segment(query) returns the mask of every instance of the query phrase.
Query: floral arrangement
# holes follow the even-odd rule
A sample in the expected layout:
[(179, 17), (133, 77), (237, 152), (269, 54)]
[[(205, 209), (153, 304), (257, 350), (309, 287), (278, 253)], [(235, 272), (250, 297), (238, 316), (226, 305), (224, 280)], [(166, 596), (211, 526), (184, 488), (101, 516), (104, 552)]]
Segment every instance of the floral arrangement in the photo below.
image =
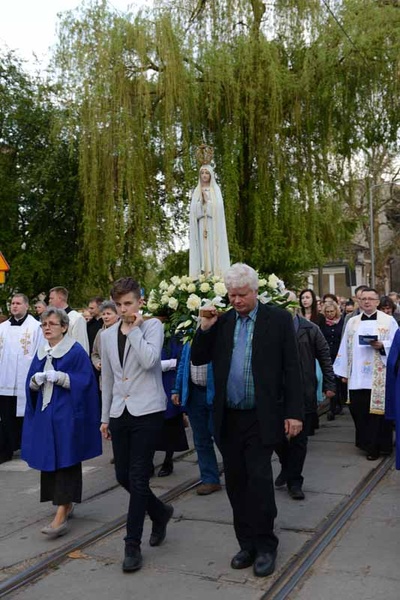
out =
[[(150, 291), (147, 301), (147, 309), (146, 316), (163, 318), (166, 338), (175, 335), (182, 336), (183, 344), (193, 338), (199, 318), (199, 309), (214, 306), (221, 312), (230, 309), (226, 288), (222, 278), (216, 276), (206, 277), (202, 275), (196, 280), (188, 276), (174, 276), (168, 281), (162, 280), (158, 287)], [(283, 281), (273, 274), (266, 277), (259, 275), (259, 302), (278, 305), (284, 308), (298, 304), (288, 301), (288, 294)]]

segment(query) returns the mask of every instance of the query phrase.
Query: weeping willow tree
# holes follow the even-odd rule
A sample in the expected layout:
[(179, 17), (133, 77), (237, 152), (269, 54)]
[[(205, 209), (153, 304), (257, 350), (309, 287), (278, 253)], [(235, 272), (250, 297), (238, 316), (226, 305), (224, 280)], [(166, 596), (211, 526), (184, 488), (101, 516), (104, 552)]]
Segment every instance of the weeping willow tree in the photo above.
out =
[(189, 193), (197, 177), (195, 149), (202, 141), (214, 146), (216, 168), (224, 198), (232, 260), (244, 260), (263, 271), (274, 271), (289, 279), (292, 274), (332, 257), (348, 238), (354, 225), (351, 182), (354, 160), (363, 149), (379, 143), (395, 149), (398, 141), (399, 107), (400, 9), (371, 0), (346, 0), (328, 3), (315, 0), (181, 0), (156, 3), (152, 11), (118, 15), (100, 1), (68, 14), (61, 23), (59, 45), (55, 63), (69, 115), (68, 126), (72, 138), (80, 141), (80, 185), (84, 213), (82, 253), (83, 277), (99, 286), (128, 269), (142, 276), (151, 259), (186, 230)]

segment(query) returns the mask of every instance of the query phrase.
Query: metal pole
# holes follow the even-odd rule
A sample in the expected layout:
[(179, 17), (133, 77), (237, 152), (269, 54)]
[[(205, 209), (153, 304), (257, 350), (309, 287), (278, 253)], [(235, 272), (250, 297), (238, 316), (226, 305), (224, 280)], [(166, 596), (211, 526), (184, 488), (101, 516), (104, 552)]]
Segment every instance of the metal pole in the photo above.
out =
[(369, 217), (370, 225), (370, 247), (371, 269), (371, 274), (370, 283), (371, 287), (375, 287), (375, 259), (374, 236), (374, 223), (373, 200), (373, 190), (380, 185), (372, 185), (369, 190), (369, 211), (370, 213)]

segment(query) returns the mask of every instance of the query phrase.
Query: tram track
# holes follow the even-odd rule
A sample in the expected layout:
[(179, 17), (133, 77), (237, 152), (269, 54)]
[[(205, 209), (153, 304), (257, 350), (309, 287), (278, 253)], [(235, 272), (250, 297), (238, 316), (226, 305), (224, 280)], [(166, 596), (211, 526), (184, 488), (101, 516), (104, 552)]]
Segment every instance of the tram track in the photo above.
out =
[[(294, 556), (288, 560), (268, 589), (264, 588), (264, 592), (259, 600), (290, 600), (295, 589), (308, 575), (316, 562), (334, 541), (337, 536), (367, 499), (391, 468), (394, 462), (394, 457), (385, 457), (358, 484), (348, 497), (341, 501), (339, 505), (314, 529), (306, 530), (311, 536)], [(68, 561), (71, 553), (85, 549), (121, 530), (126, 525), (126, 513), (84, 535), (69, 542), (27, 568), (23, 569), (18, 573), (0, 582), (0, 599), (5, 598), (16, 592), (21, 591), (29, 585), (51, 573), (64, 562)], [(201, 483), (199, 477), (194, 477), (183, 482), (159, 496), (164, 502), (171, 502), (191, 491)], [(85, 499), (85, 503), (114, 490), (118, 485), (113, 485)], [(177, 457), (177, 462), (192, 454), (195, 450), (191, 449)], [(264, 586), (268, 585), (267, 579)]]
[[(115, 533), (125, 526), (126, 522), (126, 513), (84, 535), (73, 540), (52, 552), (25, 569), (23, 569), (17, 574), (0, 581), (0, 599), (6, 597), (32, 583), (56, 567), (65, 560), (67, 560), (70, 553), (81, 550)], [(185, 481), (160, 495), (159, 498), (165, 502), (170, 502), (177, 499), (200, 484), (202, 482), (198, 476)], [(116, 483), (100, 491), (85, 498), (84, 503), (92, 501), (113, 491), (120, 486)], [(187, 451), (183, 452), (176, 458), (174, 462), (179, 462), (190, 456), (196, 451), (192, 448)], [(222, 472), (222, 468), (219, 464), (220, 472)]]
[(347, 499), (340, 503), (327, 517), (317, 529), (311, 539), (306, 542), (300, 550), (285, 566), (269, 589), (261, 596), (260, 600), (289, 600), (296, 587), (307, 575), (315, 563), (326, 550), (340, 532), (350, 520), (354, 514), (365, 502), (376, 487), (394, 464), (394, 457), (386, 457), (371, 471), (362, 479)]
[[(19, 573), (0, 582), (0, 599), (18, 591), (37, 580), (48, 572), (55, 568), (68, 558), (71, 553), (82, 550), (115, 533), (125, 526), (126, 522), (126, 513), (84, 535), (75, 539), (64, 545), (33, 565), (23, 570)], [(165, 502), (172, 502), (193, 489), (201, 483), (199, 476), (186, 481), (159, 496), (160, 499)]]

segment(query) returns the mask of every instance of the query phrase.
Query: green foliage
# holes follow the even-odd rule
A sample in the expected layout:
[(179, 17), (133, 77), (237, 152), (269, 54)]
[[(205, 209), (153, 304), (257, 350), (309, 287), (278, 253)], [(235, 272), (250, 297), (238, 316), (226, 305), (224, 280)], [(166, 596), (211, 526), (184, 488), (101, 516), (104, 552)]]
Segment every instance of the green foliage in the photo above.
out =
[(368, 0), (350, 0), (334, 4), (336, 20), (322, 3), (290, 0), (267, 5), (259, 0), (157, 2), (153, 12), (122, 16), (111, 13), (105, 2), (95, 3), (80, 14), (70, 14), (64, 22), (57, 63), (63, 74), (64, 90), (70, 90), (78, 107), (69, 123), (72, 132), (80, 129), (80, 180), (84, 203), (84, 247), (87, 253), (87, 276), (100, 283), (130, 267), (140, 274), (147, 270), (143, 256), (160, 248), (187, 224), (188, 192), (197, 178), (194, 149), (203, 140), (214, 146), (216, 171), (223, 191), (232, 261), (243, 260), (266, 272), (277, 271), (285, 278), (331, 258), (349, 238), (355, 217), (344, 208), (352, 202), (345, 179), (351, 176), (351, 162), (360, 150), (375, 143), (396, 144), (399, 118), (398, 76), (400, 13), (397, 9)]
[(380, 146), (395, 154), (398, 149), (399, 107), (400, 12), (395, 3), (366, 0), (347, 0), (325, 3), (315, 0), (192, 0), (156, 1), (154, 9), (133, 14), (114, 13), (105, 0), (86, 4), (63, 17), (54, 67), (57, 87), (41, 84), (26, 76), (13, 55), (0, 56), (0, 163), (2, 220), (0, 224), (0, 248), (13, 267), (0, 301), (17, 287), (32, 296), (57, 283), (70, 287), (74, 305), (96, 292), (107, 293), (111, 280), (132, 273), (148, 289), (155, 286), (161, 270), (164, 278), (187, 271), (185, 254), (170, 255), (161, 266), (157, 257), (168, 255), (175, 240), (187, 234), (190, 194), (198, 177), (194, 149), (204, 141), (213, 146), (216, 173), (223, 193), (232, 261), (244, 260), (262, 272), (277, 272), (287, 283), (295, 280), (297, 273), (336, 257), (350, 238), (357, 222), (354, 165), (367, 150)]
[(76, 292), (78, 287), (76, 262), (81, 214), (78, 187), (78, 172), (77, 153), (61, 134), (53, 134), (53, 125), (57, 111), (51, 101), (53, 89), (44, 86), (24, 73), (22, 66), (12, 54), (0, 55), (0, 181), (0, 201), (2, 217), (0, 221), (0, 248), (11, 266), (10, 274), (0, 292), (0, 304), (4, 309), (6, 301), (14, 291), (20, 291), (28, 295), (31, 299), (55, 285), (64, 285), (72, 291), (72, 300), (81, 300)]

